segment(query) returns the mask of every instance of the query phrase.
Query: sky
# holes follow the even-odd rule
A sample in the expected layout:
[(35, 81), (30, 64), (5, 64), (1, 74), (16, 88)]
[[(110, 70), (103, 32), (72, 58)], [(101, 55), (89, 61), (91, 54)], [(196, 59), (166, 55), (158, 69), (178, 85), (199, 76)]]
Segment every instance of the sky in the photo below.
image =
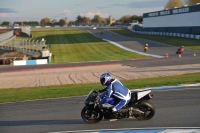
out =
[(51, 20), (55, 19), (58, 21), (62, 18), (67, 18), (68, 21), (72, 20), (75, 21), (78, 15), (85, 16), (91, 18), (95, 15), (99, 15), (102, 17), (106, 18), (110, 16), (114, 19), (118, 19), (123, 16), (126, 15), (143, 15), (143, 13), (151, 12), (156, 11), (162, 10), (168, 1), (169, 0), (0, 0), (0, 24), (4, 21), (14, 22), (17, 21), (36, 21), (40, 22), (41, 19), (47, 17), (51, 19)]

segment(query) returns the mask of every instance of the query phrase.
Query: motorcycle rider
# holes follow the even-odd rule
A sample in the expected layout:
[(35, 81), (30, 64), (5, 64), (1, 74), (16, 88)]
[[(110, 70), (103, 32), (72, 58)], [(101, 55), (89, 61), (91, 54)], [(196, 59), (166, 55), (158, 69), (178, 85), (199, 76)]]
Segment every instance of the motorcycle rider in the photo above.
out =
[(182, 54), (184, 51), (184, 46), (182, 46), (177, 50), (176, 54)]
[(146, 44), (144, 48), (144, 52), (147, 52), (148, 50), (148, 44)]
[(112, 109), (113, 112), (119, 112), (119, 110), (130, 102), (131, 97), (131, 93), (129, 89), (125, 86), (118, 80), (116, 79), (112, 79), (110, 74), (109, 73), (105, 73), (100, 76), (100, 81), (103, 86), (108, 86), (100, 91), (102, 92), (105, 91), (104, 96), (103, 94), (102, 99), (99, 103), (100, 107), (101, 106), (106, 103), (110, 103), (111, 104), (115, 106)]

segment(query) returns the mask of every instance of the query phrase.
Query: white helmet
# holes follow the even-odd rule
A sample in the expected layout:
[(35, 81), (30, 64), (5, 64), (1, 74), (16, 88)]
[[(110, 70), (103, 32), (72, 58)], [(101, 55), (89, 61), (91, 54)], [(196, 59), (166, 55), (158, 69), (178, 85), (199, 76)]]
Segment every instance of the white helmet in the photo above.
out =
[(145, 45), (148, 46), (148, 44)]

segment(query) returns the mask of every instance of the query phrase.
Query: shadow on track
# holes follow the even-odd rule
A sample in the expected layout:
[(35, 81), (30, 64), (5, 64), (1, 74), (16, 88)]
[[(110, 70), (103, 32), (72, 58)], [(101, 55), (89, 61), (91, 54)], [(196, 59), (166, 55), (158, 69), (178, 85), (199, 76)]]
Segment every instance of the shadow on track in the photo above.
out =
[(56, 125), (71, 124), (87, 124), (81, 119), (72, 119), (68, 120), (29, 120), (13, 121), (0, 121), (0, 127), (3, 126), (24, 126), (39, 125)]

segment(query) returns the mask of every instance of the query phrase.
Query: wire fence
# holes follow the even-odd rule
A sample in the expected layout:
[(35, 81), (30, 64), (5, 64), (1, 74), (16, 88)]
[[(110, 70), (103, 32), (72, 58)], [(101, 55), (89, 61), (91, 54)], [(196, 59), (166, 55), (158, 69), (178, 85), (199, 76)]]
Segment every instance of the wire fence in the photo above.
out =
[(37, 56), (41, 55), (43, 50), (48, 49), (48, 50), (50, 49), (50, 45), (46, 45), (45, 42), (47, 41), (43, 39), (41, 40), (34, 40), (28, 39), (30, 40), (22, 39), (16, 39), (15, 37), (15, 39), (0, 46), (2, 50), (11, 50), (16, 51), (29, 55), (39, 55)]
[[(42, 51), (49, 50), (50, 50), (50, 45), (46, 45), (46, 39), (45, 41), (43, 37), (42, 40), (25, 39), (19, 39), (13, 34), (13, 30), (10, 31), (2, 34), (0, 34), (0, 49), (5, 50), (17, 51), (28, 55), (36, 55), (41, 56), (43, 54)], [(22, 29), (25, 33), (30, 35), (30, 29), (29, 29), (26, 27), (25, 27)]]

